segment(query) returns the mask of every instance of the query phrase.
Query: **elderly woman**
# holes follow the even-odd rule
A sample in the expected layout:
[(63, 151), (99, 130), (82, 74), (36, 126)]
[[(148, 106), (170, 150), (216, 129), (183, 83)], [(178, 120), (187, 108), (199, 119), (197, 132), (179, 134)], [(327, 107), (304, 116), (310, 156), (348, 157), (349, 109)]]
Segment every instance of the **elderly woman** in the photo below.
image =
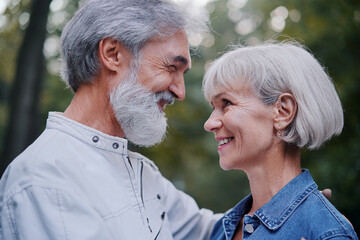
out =
[(287, 43), (269, 43), (252, 47), (241, 47), (225, 54), (211, 64), (204, 78), (203, 87), (205, 96), (214, 109), (204, 126), (207, 131), (213, 132), (218, 143), (218, 151), (220, 158), (220, 164), (223, 169), (241, 169), (246, 173), (250, 184), (251, 194), (241, 201), (218, 221), (212, 232), (212, 239), (358, 239), (351, 225), (319, 191), (308, 170), (301, 169), (300, 158), (300, 148), (317, 149), (327, 140), (341, 132), (343, 125), (343, 113), (340, 101), (330, 78), (314, 57), (297, 43)]

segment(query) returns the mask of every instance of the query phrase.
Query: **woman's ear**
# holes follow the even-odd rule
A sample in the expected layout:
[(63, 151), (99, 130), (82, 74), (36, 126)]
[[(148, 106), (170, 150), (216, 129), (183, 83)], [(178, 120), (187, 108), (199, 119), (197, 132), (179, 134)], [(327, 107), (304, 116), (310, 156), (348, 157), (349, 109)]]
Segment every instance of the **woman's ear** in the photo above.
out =
[(125, 60), (127, 65), (128, 64), (130, 55), (129, 51), (117, 40), (112, 38), (104, 38), (106, 39), (102, 39), (99, 43), (99, 59), (103, 66), (109, 70), (113, 72), (115, 72), (119, 71), (120, 67), (125, 64)]
[(274, 106), (275, 115), (274, 116), (274, 128), (279, 131), (283, 130), (292, 123), (296, 115), (297, 109), (297, 103), (295, 98), (292, 94), (286, 93), (284, 93), (279, 96), (277, 101)]

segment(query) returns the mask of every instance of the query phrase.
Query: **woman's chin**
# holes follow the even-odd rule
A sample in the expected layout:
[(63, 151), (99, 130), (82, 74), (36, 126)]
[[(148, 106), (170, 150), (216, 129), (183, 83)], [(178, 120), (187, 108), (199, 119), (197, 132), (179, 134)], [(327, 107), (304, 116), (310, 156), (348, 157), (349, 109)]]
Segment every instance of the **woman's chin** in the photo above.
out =
[(220, 158), (220, 159), (219, 163), (221, 168), (224, 170), (231, 170), (233, 168), (233, 164), (232, 164), (228, 162), (224, 161)]

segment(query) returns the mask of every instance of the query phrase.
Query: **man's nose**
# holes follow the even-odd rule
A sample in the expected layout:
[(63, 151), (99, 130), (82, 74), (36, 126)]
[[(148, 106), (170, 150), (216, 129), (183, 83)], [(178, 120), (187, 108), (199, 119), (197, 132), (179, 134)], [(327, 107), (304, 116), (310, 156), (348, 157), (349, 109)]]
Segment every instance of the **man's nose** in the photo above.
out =
[(208, 119), (205, 123), (204, 125), (204, 129), (209, 132), (213, 132), (221, 128), (222, 124), (222, 122), (220, 118), (219, 118), (215, 112), (214, 110)]
[(177, 76), (171, 84), (169, 88), (170, 91), (177, 100), (183, 100), (185, 97), (185, 87), (184, 78), (181, 74), (181, 76)]

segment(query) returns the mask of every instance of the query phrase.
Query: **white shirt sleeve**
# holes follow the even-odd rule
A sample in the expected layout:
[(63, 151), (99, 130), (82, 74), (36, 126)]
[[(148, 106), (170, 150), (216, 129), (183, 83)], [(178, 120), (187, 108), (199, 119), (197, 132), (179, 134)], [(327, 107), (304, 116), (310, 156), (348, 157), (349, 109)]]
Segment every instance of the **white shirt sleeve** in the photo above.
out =
[(28, 186), (13, 192), (11, 196), (4, 199), (1, 214), (1, 222), (3, 226), (0, 226), (0, 239), (9, 240), (17, 239), (56, 240), (73, 239), (80, 240), (101, 239), (103, 240), (112, 239), (111, 235), (107, 231), (103, 221), (97, 212), (86, 202), (75, 195), (70, 194), (61, 189), (39, 186)]
[(209, 239), (213, 227), (217, 220), (221, 218), (223, 214), (215, 214), (211, 211), (207, 209), (200, 209), (193, 198), (181, 191), (177, 190), (171, 182), (164, 178), (164, 183), (166, 192), (165, 196), (165, 203), (167, 211), (167, 217), (169, 218), (170, 226), (174, 239), (192, 239), (196, 240)]

